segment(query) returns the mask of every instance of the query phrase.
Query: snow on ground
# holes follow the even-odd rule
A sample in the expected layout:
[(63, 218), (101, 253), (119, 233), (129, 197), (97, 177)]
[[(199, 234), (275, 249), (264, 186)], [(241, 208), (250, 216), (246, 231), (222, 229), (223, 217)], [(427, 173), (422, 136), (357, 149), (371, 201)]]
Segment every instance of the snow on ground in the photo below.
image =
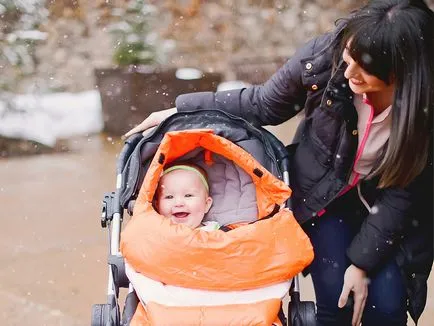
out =
[(103, 122), (101, 104), (99, 92), (94, 90), (78, 93), (58, 93), (42, 95), (29, 94), (21, 95), (15, 95), (6, 101), (0, 100), (0, 135), (5, 137), (35, 141), (48, 146), (54, 146), (57, 139), (65, 139), (73, 136), (91, 134), (100, 132), (103, 127)]
[[(79, 93), (57, 93), (40, 95), (36, 94), (11, 95), (0, 94), (0, 136), (11, 138), (29, 140), (53, 147), (58, 139), (65, 139), (75, 136), (91, 134), (100, 132), (103, 128), (102, 108), (99, 91), (95, 90), (91, 90)], [(218, 87), (219, 91), (249, 86), (241, 81), (222, 82)], [(197, 72), (190, 69), (180, 69), (180, 77), (187, 79), (196, 78)]]

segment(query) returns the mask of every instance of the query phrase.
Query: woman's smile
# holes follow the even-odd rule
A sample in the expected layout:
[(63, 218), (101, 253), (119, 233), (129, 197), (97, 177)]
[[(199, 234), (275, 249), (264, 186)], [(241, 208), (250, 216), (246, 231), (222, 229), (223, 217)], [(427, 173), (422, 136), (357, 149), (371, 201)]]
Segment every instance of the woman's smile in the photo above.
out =
[(365, 82), (361, 80), (355, 78), (351, 78), (349, 79), (351, 83), (357, 86), (363, 85)]

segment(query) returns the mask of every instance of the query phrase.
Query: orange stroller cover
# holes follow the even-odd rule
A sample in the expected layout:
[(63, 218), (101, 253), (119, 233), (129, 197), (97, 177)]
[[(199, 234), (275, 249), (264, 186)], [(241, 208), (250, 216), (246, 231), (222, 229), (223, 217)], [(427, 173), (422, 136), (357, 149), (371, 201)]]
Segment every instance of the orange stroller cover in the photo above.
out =
[[(193, 289), (216, 291), (246, 291), (263, 288), (291, 279), (313, 261), (313, 249), (307, 236), (294, 218), (290, 210), (282, 209), (270, 218), (266, 218), (289, 198), (291, 189), (265, 169), (247, 152), (225, 138), (215, 135), (212, 130), (187, 130), (166, 133), (148, 169), (136, 202), (133, 216), (122, 233), (121, 240), (121, 253), (132, 268), (137, 272), (164, 284)], [(256, 189), (257, 221), (235, 228), (228, 232), (217, 230), (211, 232), (198, 229), (193, 229), (181, 224), (175, 224), (155, 211), (152, 202), (164, 165), (177, 159), (200, 147), (206, 152), (220, 155), (236, 164), (250, 176)], [(224, 305), (202, 305), (183, 307), (149, 302), (144, 306), (140, 305), (130, 325), (271, 325), (276, 321), (281, 303), (281, 298), (270, 298), (241, 304), (232, 304), (230, 300)]]

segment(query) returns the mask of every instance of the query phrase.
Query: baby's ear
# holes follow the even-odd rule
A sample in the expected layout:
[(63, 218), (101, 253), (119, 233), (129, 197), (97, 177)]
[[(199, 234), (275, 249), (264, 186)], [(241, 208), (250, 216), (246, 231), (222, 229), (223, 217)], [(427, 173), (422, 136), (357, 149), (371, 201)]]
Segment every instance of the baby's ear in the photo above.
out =
[(208, 213), (212, 205), (213, 201), (212, 197), (208, 196), (206, 200), (206, 206), (205, 213)]

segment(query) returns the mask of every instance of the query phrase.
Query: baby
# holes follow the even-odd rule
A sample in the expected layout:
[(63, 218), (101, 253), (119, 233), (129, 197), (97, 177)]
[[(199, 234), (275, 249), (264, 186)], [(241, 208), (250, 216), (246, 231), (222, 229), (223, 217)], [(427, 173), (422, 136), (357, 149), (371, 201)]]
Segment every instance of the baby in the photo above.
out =
[[(210, 209), (213, 201), (209, 194), (209, 187), (206, 176), (205, 171), (196, 165), (188, 164), (172, 165), (164, 171), (159, 182), (157, 190), (155, 207), (159, 214), (169, 218), (175, 223), (180, 224), (184, 224), (192, 228), (196, 228), (200, 226), (205, 226), (208, 230), (211, 224), (202, 222), (204, 216)], [(215, 221), (211, 229), (219, 229), (218, 225)]]

